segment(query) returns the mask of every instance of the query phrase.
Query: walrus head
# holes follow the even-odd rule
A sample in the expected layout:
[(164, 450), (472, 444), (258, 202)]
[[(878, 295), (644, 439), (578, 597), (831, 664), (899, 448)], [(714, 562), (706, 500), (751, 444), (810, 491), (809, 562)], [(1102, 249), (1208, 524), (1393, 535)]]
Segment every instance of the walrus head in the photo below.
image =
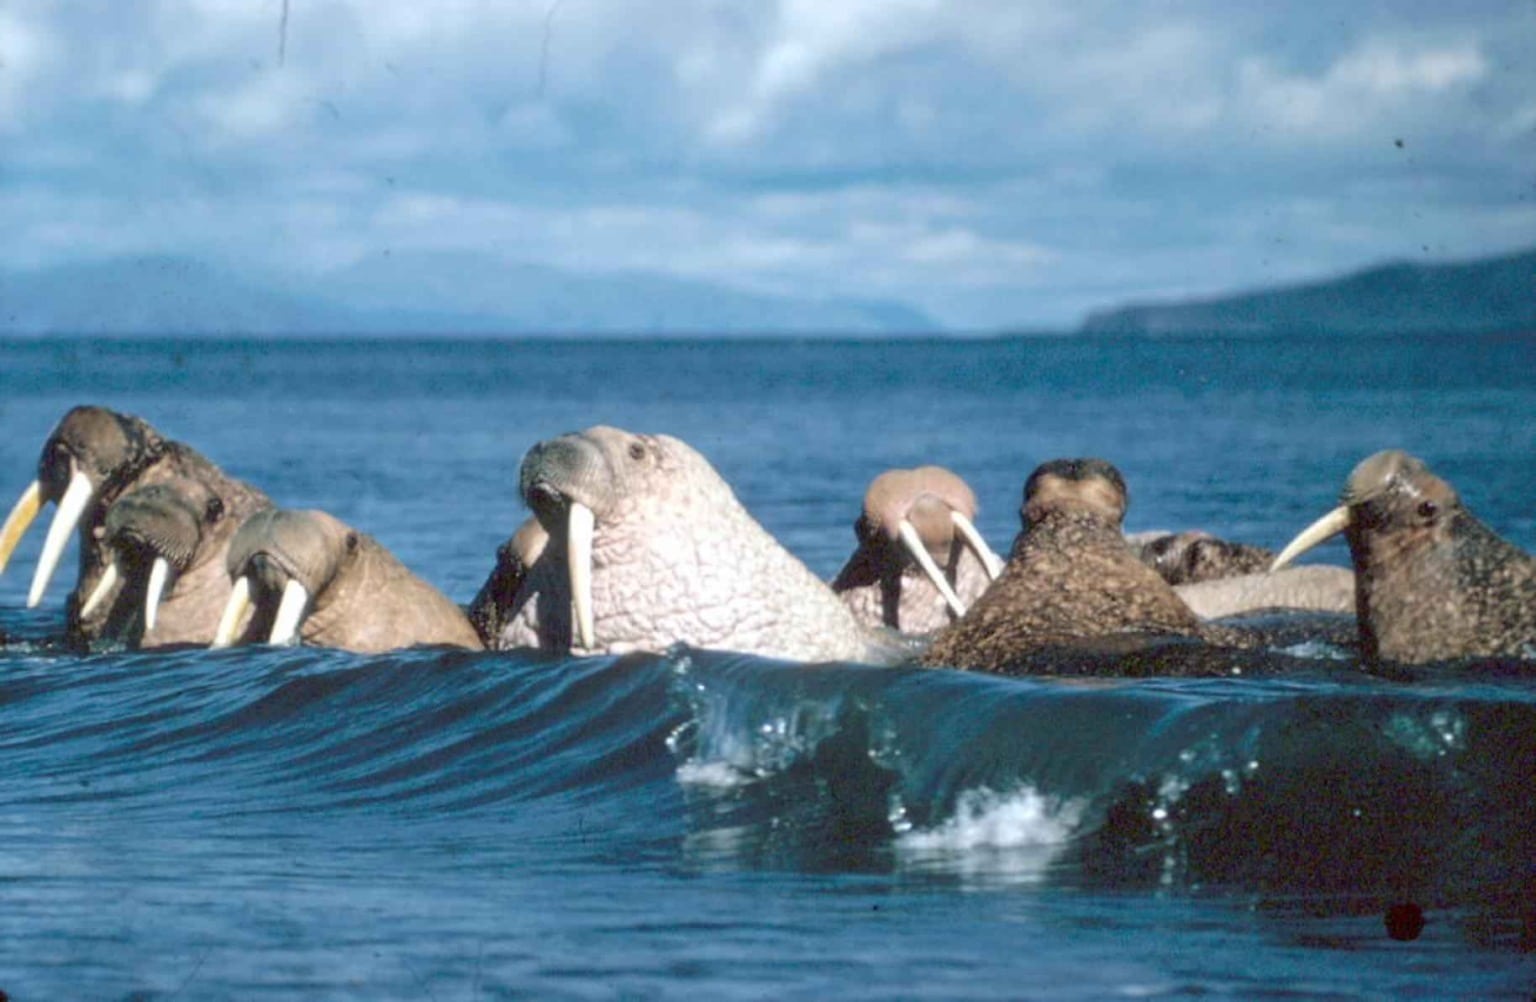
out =
[(862, 514), (854, 530), (864, 546), (880, 540), (887, 546), (905, 552), (941, 594), (956, 616), (964, 615), (966, 608), (942, 569), (954, 564), (957, 542), (971, 548), (993, 581), (1001, 573), (1002, 562), (989, 548), (974, 525), (977, 506), (973, 491), (958, 475), (936, 465), (907, 470), (890, 470), (877, 476), (867, 489)]
[(147, 576), (144, 613), (144, 631), (154, 630), (157, 611), (173, 576), (187, 571), (209, 531), (223, 520), (227, 512), (224, 500), (202, 483), (184, 477), (132, 490), (113, 503), (105, 518), (103, 541), (113, 558), (80, 610), (81, 618), (90, 617), (124, 577), (134, 580)]
[(326, 512), (310, 510), (266, 509), (249, 518), (231, 540), (225, 567), (234, 585), (212, 645), (219, 648), (230, 645), (241, 635), (241, 625), (253, 606), (261, 624), (271, 620), (266, 642), (277, 645), (295, 643), (317, 595), (322, 593), (360, 546), (359, 534)]
[(1345, 534), (1355, 573), (1357, 618), (1362, 649), (1367, 658), (1416, 663), (1479, 656), (1529, 657), (1536, 648), (1536, 559), (1487, 527), (1464, 506), (1456, 491), (1417, 459), (1399, 451), (1385, 451), (1366, 458), (1350, 474), (1338, 506), (1298, 534), (1273, 562), (1277, 568), (1334, 535)]
[(0, 571), (4, 570), (17, 544), (46, 502), (59, 505), (48, 531), (27, 599), (29, 608), (38, 606), (54, 573), (71, 533), (84, 522), (88, 526), (98, 525), (106, 507), (136, 472), (152, 461), (164, 443), (158, 434), (144, 421), (95, 406), (80, 406), (68, 411), (45, 442), (38, 463), (36, 479), (21, 495), (0, 531)]
[(503, 646), (530, 644), (596, 654), (659, 649), (676, 642), (806, 660), (871, 657), (872, 636), (862, 629), (838, 596), (753, 518), (718, 471), (698, 450), (676, 438), (600, 426), (540, 442), (525, 455), (519, 473), (520, 493), (550, 538), (523, 588), (523, 597), (499, 640)]
[(1092, 458), (1054, 460), (1043, 463), (1032, 472), (1024, 487), (1021, 517), (1026, 528), (1039, 522), (1052, 513), (1062, 511), (1084, 512), (1120, 527), (1128, 506), (1128, 491), (1124, 480), (1117, 468), (1105, 460)]
[(1422, 461), (1402, 451), (1388, 450), (1374, 454), (1358, 464), (1348, 478), (1338, 506), (1301, 531), (1272, 562), (1271, 570), (1282, 568), (1306, 551), (1343, 532), (1358, 565), (1367, 566), (1395, 551), (1399, 553), (1421, 549), (1446, 539), (1465, 512), (1455, 488), (1432, 473)]

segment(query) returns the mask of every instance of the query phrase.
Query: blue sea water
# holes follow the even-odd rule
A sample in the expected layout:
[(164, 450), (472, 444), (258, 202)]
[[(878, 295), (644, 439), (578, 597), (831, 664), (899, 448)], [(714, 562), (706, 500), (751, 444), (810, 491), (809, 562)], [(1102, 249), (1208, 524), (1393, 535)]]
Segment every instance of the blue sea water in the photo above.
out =
[[(1285, 678), (1070, 682), (851, 665), (797, 666), (708, 650), (585, 660), (417, 650), (370, 658), (312, 649), (74, 655), (58, 650), (64, 584), (34, 613), (23, 602), (42, 534), (35, 528), (0, 581), (0, 716), (0, 988), (13, 999), (1274, 998), (1532, 998), (1536, 979), (1536, 684), (1515, 674), (1428, 672), (1407, 683), (1364, 677), (1343, 661)], [(1010, 339), (955, 341), (0, 341), (0, 504), (29, 483), (43, 438), (70, 405), (93, 402), (142, 416), (292, 507), (323, 507), (374, 536), (457, 601), (470, 599), (525, 511), (516, 495), (517, 463), (535, 440), (599, 423), (680, 436), (708, 455), (763, 524), (824, 579), (847, 557), (863, 488), (881, 469), (935, 462), (954, 468), (977, 490), (982, 531), (1003, 551), (1014, 533), (1023, 478), (1046, 458), (1097, 454), (1119, 465), (1131, 488), (1130, 529), (1198, 528), (1274, 547), (1331, 505), (1354, 462), (1383, 447), (1407, 448), (1456, 485), (1472, 510), (1511, 541), (1536, 548), (1536, 340), (1488, 339)], [(1412, 904), (1426, 917), (1421, 936), (1402, 942), (1387, 935), (1388, 909)]]

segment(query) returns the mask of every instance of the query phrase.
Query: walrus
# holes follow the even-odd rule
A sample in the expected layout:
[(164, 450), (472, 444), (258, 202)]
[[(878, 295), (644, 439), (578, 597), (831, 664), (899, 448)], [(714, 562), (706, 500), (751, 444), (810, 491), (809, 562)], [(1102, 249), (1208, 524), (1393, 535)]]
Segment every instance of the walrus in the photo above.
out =
[(861, 627), (831, 589), (785, 549), (747, 512), (726, 482), (700, 453), (676, 438), (600, 426), (537, 443), (520, 464), (520, 491), (550, 540), (528, 573), (494, 647), (538, 647), (589, 654), (663, 650), (675, 642), (795, 660), (890, 660), (878, 637)]
[(529, 571), (548, 545), (549, 535), (535, 517), (530, 516), (497, 550), (497, 561), (490, 574), (466, 610), (469, 619), (485, 646), (491, 647), (506, 626), (518, 594)]
[(1329, 565), (1308, 565), (1214, 579), (1173, 586), (1175, 593), (1200, 617), (1207, 620), (1275, 611), (1300, 611), (1355, 615), (1355, 584), (1353, 572), (1348, 568)]
[(939, 631), (921, 660), (930, 665), (1004, 672), (1024, 671), (1031, 654), (1051, 648), (1082, 648), (1089, 642), (1130, 639), (1167, 637), (1200, 639), (1207, 633), (1203, 623), (1158, 573), (1138, 559), (1125, 539), (1122, 524), (1129, 498), (1123, 477), (1113, 465), (1099, 458), (1049, 460), (1035, 469), (1026, 482), (1021, 513), (1022, 527), (1002, 574), (958, 622)]
[(1126, 538), (1136, 556), (1155, 570), (1203, 620), (1278, 610), (1300, 610), (1353, 615), (1354, 609), (1354, 580), (1348, 568), (1319, 565), (1270, 571), (1276, 550), (1225, 540), (1203, 531), (1188, 530), (1180, 532), (1145, 532), (1128, 534)]
[(1368, 659), (1412, 664), (1476, 657), (1510, 657), (1536, 659), (1536, 558), (1498, 536), (1465, 507), (1455, 489), (1418, 459), (1402, 451), (1388, 450), (1370, 456), (1355, 466), (1344, 487), (1339, 505), (1300, 532), (1278, 555), (1273, 567), (1284, 567), (1302, 553), (1341, 532), (1346, 537), (1355, 573), (1355, 601), (1361, 650)]
[(479, 650), (483, 646), (462, 610), (444, 595), (411, 572), (382, 545), (325, 512), (312, 510), (268, 509), (249, 517), (230, 542), (225, 569), (233, 585), (211, 646), (224, 647), (238, 642), (297, 643), (338, 648), (361, 653), (375, 653), (416, 645), (446, 645)]
[(1188, 530), (1180, 532), (1160, 532), (1132, 534), (1126, 537), (1137, 556), (1155, 570), (1171, 585), (1191, 584), (1266, 571), (1274, 559), (1275, 551), (1262, 547), (1225, 540), (1203, 531)]
[(48, 531), (28, 596), (28, 608), (35, 608), (42, 600), (72, 531), (79, 531), (79, 571), (75, 587), (67, 602), (67, 631), (70, 642), (85, 645), (100, 635), (115, 595), (106, 595), (89, 617), (80, 615), (81, 604), (96, 588), (110, 560), (103, 539), (103, 523), (110, 506), (128, 490), (178, 477), (201, 482), (230, 505), (238, 496), (242, 507), (259, 507), (270, 502), (259, 490), (231, 477), (191, 447), (166, 438), (144, 420), (96, 406), (77, 406), (65, 414), (43, 445), (34, 482), (25, 489), (0, 530), (0, 571), (4, 570), (18, 542), (46, 502), (59, 505)]
[(202, 480), (177, 477), (129, 490), (109, 507), (104, 522), (103, 542), (111, 560), (80, 608), (81, 619), (92, 620), (101, 606), (108, 607), (100, 638), (146, 648), (181, 643), (207, 645), (213, 638), (231, 589), (225, 565), (231, 537), (260, 504), (259, 495), (235, 489), (226, 497)]
[(977, 508), (974, 493), (957, 474), (937, 466), (890, 470), (877, 476), (867, 488), (862, 512), (854, 527), (858, 546), (831, 585), (862, 624), (892, 628), (909, 633), (928, 633), (958, 619), (1001, 571), (1003, 563), (990, 549), (974, 525)]

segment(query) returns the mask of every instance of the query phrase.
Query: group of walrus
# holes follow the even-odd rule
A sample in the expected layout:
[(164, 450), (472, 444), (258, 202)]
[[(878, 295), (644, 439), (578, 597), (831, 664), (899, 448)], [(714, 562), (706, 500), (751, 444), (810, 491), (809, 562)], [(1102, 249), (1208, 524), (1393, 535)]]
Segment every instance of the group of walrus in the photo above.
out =
[[(79, 540), (79, 574), (66, 608), (68, 640), (85, 648), (302, 643), (371, 653), (423, 644), (492, 649), (537, 648), (587, 655), (663, 650), (675, 643), (804, 661), (904, 662), (1006, 673), (1131, 673), (1229, 671), (1240, 653), (1273, 644), (1273, 635), (1246, 622), (1287, 613), (1346, 622), (1364, 663), (1414, 664), (1475, 659), (1536, 659), (1536, 560), (1476, 520), (1451, 486), (1405, 452), (1382, 452), (1363, 460), (1349, 476), (1340, 504), (1277, 553), (1192, 532), (1125, 535), (1128, 488), (1116, 467), (1099, 459), (1056, 460), (1039, 465), (1025, 483), (1019, 533), (1005, 562), (975, 529), (976, 497), (957, 475), (938, 467), (888, 471), (871, 482), (855, 527), (858, 547), (831, 585), (820, 580), (753, 519), (705, 457), (678, 439), (601, 426), (537, 443), (522, 460), (518, 489), (533, 514), (498, 551), (496, 565), (471, 604), (463, 609), (410, 571), (376, 540), (322, 511), (286, 509), (141, 419), (86, 405), (66, 413), (43, 445), (35, 477), (0, 530), (0, 572), (44, 504), (56, 504), (27, 601), (39, 605), (72, 534)], [(1342, 532), (1354, 567), (1288, 566), (1300, 553)]]

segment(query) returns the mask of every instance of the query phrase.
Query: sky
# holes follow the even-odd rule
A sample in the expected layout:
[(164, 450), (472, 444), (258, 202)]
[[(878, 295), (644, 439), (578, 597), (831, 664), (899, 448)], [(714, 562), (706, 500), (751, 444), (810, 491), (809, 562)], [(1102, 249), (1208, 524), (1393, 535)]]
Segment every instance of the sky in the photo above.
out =
[(1207, 294), (1321, 277), (1391, 259), (1459, 260), (1536, 245), (1536, 0), (1299, 0), (1289, 3), (976, 0), (286, 0), (0, 0), (0, 268), (30, 268), (141, 253), (186, 255), (247, 273), (324, 275), (384, 249), (475, 253), (589, 273), (641, 271), (778, 294), (904, 301), (956, 332), (1073, 327), (1090, 310), (1123, 302)]

